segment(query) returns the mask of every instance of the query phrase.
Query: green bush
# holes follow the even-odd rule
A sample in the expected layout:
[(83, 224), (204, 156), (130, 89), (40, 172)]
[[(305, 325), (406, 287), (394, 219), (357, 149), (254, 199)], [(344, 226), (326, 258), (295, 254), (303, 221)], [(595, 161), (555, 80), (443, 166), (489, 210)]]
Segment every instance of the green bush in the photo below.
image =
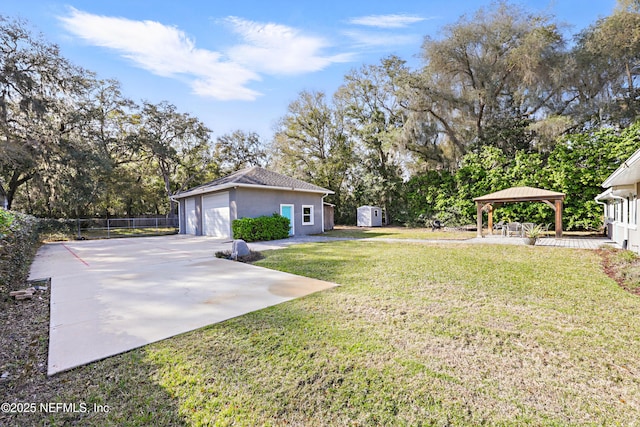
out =
[(232, 224), (233, 235), (234, 239), (241, 239), (248, 242), (274, 240), (287, 238), (289, 235), (289, 228), (290, 226), (289, 219), (275, 213), (271, 216), (263, 216), (255, 218), (243, 218), (234, 220)]
[(9, 233), (10, 227), (14, 220), (14, 215), (7, 211), (0, 209), (0, 238), (2, 238)]
[(76, 220), (71, 219), (38, 218), (38, 228), (39, 236), (42, 241), (57, 241), (72, 240), (77, 235)]
[(39, 245), (39, 220), (32, 216), (14, 212), (0, 211), (0, 304), (8, 299), (8, 292), (23, 288), (28, 277), (30, 266)]

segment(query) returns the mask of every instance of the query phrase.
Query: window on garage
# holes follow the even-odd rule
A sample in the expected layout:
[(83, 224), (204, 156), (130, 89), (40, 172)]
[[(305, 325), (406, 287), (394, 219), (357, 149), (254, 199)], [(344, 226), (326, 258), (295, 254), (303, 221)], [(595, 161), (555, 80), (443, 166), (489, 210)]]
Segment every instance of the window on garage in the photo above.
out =
[(314, 217), (313, 213), (314, 207), (313, 205), (303, 205), (302, 208), (302, 224), (305, 225), (314, 225)]

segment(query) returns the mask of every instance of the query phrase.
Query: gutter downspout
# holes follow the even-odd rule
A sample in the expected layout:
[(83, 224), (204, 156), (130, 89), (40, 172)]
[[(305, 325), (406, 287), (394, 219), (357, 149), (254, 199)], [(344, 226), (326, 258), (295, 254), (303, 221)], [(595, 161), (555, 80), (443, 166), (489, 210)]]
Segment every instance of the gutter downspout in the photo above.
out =
[(176, 203), (177, 203), (178, 219), (178, 234), (185, 234), (182, 229), (181, 214), (181, 204), (179, 200), (175, 199), (175, 195), (173, 195), (169, 197), (170, 200)]
[(610, 238), (613, 236), (607, 236), (607, 231), (608, 231), (607, 227), (608, 215), (608, 203), (602, 202), (595, 198), (594, 201), (598, 204), (602, 205), (603, 206), (604, 218), (604, 224), (605, 236), (606, 236)]

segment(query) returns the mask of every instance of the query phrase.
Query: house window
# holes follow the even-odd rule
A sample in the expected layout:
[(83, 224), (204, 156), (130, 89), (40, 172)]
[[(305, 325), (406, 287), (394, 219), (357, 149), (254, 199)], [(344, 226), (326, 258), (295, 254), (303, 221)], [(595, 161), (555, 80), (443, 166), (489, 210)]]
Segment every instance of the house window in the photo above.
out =
[(302, 208), (302, 224), (305, 225), (313, 225), (314, 223), (314, 214), (313, 216), (314, 206), (312, 205), (303, 205)]
[(637, 196), (635, 195), (631, 195), (628, 200), (629, 206), (629, 216), (628, 223), (632, 225), (636, 225), (637, 223)]
[(616, 200), (614, 203), (614, 218), (616, 222), (622, 222), (622, 208), (620, 200)]
[(616, 221), (616, 202), (614, 201), (610, 201), (609, 206), (609, 217), (613, 223), (614, 222)]

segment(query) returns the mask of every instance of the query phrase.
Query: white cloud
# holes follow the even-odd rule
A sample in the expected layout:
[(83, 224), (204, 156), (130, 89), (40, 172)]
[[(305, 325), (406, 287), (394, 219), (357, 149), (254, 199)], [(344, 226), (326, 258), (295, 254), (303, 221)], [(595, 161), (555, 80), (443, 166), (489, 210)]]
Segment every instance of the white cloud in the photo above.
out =
[(390, 14), (388, 15), (372, 15), (353, 18), (349, 20), (349, 24), (368, 26), (380, 28), (403, 28), (415, 23), (423, 21), (426, 19), (415, 15), (399, 14)]
[(139, 67), (161, 76), (186, 78), (195, 94), (222, 100), (255, 100), (261, 93), (246, 87), (250, 82), (262, 80), (259, 73), (280, 74), (294, 74), (318, 71), (336, 62), (342, 62), (350, 60), (349, 54), (329, 56), (322, 55), (321, 51), (330, 45), (323, 38), (304, 35), (298, 29), (276, 24), (262, 24), (230, 16), (225, 20), (245, 42), (224, 52), (219, 52), (196, 47), (195, 42), (179, 29), (153, 21), (135, 21), (124, 18), (95, 15), (71, 8), (69, 16), (58, 17), (68, 31), (93, 45), (115, 50)]
[(419, 43), (421, 39), (420, 35), (410, 34), (405, 35), (401, 34), (396, 34), (385, 32), (348, 31), (344, 31), (343, 34), (353, 40), (357, 46), (374, 47), (387, 47)]
[(115, 50), (138, 66), (160, 76), (173, 77), (180, 75), (188, 78), (193, 91), (198, 95), (211, 97), (222, 100), (254, 100), (260, 93), (245, 87), (249, 81), (261, 79), (257, 73), (229, 61), (224, 61), (220, 53), (203, 49), (196, 48), (194, 42), (185, 33), (174, 27), (165, 25), (152, 21), (135, 21), (124, 18), (101, 16), (72, 9), (69, 16), (59, 18), (67, 30), (94, 45)]
[(229, 17), (224, 21), (231, 25), (234, 31), (241, 36), (245, 43), (233, 47), (226, 52), (232, 60), (256, 70), (271, 74), (295, 74), (319, 71), (336, 62), (348, 62), (351, 58), (351, 54), (343, 54), (328, 56), (321, 54), (324, 49), (330, 47), (328, 41), (323, 38), (302, 34), (298, 29), (273, 23), (260, 23), (236, 17)]

